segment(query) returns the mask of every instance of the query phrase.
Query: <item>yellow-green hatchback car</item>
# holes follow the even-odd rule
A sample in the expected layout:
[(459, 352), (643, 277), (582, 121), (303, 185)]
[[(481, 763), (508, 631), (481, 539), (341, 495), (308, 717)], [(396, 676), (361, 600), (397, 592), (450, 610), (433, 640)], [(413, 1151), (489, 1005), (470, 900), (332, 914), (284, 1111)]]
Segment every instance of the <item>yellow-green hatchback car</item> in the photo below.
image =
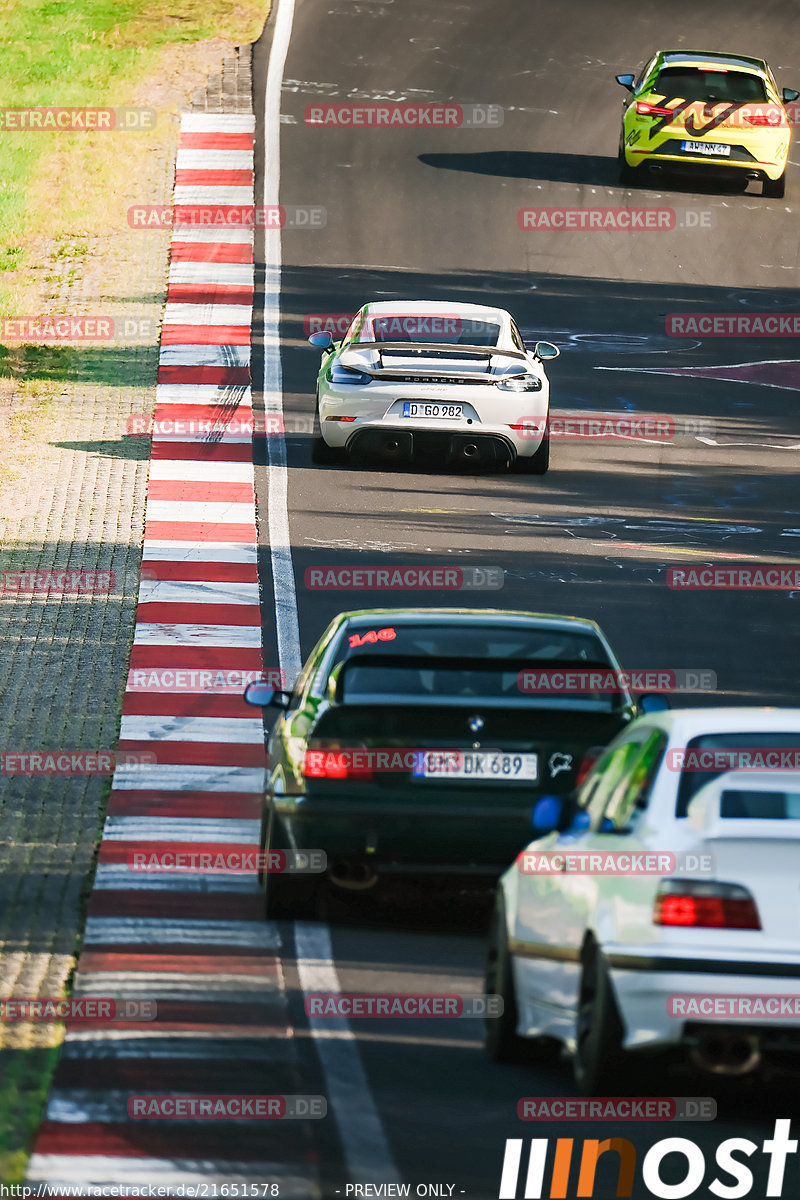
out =
[(622, 185), (631, 185), (656, 172), (697, 174), (709, 178), (742, 178), (762, 181), (764, 196), (779, 198), (785, 195), (785, 174), (791, 138), (791, 123), (786, 106), (800, 98), (799, 92), (785, 87), (780, 93), (766, 61), (742, 55), (661, 50), (652, 57), (637, 78), (630, 74), (618, 74), (615, 79), (632, 94), (625, 99), (619, 148), (619, 175)]

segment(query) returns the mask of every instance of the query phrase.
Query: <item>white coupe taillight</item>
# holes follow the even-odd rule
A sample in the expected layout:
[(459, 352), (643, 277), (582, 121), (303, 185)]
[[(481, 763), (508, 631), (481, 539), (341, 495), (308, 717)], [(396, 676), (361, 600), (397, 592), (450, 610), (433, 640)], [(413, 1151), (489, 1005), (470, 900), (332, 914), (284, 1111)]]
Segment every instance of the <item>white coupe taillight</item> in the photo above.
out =
[(747, 889), (739, 885), (714, 882), (669, 879), (662, 882), (656, 896), (653, 914), (653, 923), (661, 926), (742, 929), (761, 929), (759, 915), (753, 898)]

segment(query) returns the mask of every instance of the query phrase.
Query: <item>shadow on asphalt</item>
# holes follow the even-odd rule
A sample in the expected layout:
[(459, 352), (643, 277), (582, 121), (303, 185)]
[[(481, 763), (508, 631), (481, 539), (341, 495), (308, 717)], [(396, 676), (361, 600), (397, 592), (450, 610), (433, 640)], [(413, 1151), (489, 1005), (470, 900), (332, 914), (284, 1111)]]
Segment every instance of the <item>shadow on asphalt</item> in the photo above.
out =
[[(618, 187), (622, 190), (638, 190), (619, 183), (617, 158), (606, 156), (514, 151), (495, 151), (474, 153), (433, 153), (419, 155), (419, 162), (435, 168), (506, 178), (517, 178), (584, 185)], [(640, 186), (650, 190), (684, 192), (695, 194), (730, 194), (743, 193), (748, 186), (746, 180), (703, 180), (690, 175), (675, 175), (665, 176), (660, 174), (655, 176), (643, 175)]]

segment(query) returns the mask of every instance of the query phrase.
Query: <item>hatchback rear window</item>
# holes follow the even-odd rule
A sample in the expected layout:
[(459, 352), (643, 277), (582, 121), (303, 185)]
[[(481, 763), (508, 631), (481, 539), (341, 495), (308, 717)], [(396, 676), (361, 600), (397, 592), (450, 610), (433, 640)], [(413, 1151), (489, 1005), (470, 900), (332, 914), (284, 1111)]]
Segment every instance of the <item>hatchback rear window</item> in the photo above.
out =
[(765, 103), (767, 98), (764, 82), (757, 76), (734, 70), (722, 71), (709, 71), (695, 68), (679, 67), (668, 67), (661, 71), (654, 82), (652, 90), (668, 99), (698, 100), (731, 103)]

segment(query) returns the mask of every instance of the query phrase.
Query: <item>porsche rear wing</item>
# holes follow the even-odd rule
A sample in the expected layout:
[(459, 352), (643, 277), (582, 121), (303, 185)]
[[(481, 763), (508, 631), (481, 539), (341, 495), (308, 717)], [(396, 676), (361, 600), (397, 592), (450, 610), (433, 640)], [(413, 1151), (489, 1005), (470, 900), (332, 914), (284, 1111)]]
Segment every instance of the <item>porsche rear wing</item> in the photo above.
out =
[(521, 360), (524, 364), (528, 362), (526, 353), (514, 349), (445, 343), (423, 342), (359, 342), (349, 345), (342, 353), (342, 365), (347, 367), (346, 356), (355, 353), (374, 350), (378, 352), (379, 366), (373, 367), (359, 361), (358, 370), (377, 378), (394, 378), (400, 376), (434, 380), (458, 378), (478, 382), (489, 381), (468, 371), (438, 371), (404, 364), (401, 369), (385, 366), (383, 356), (386, 352), (408, 356), (418, 355), (447, 356), (454, 358), (486, 359), (486, 376), (490, 371), (492, 357)]

